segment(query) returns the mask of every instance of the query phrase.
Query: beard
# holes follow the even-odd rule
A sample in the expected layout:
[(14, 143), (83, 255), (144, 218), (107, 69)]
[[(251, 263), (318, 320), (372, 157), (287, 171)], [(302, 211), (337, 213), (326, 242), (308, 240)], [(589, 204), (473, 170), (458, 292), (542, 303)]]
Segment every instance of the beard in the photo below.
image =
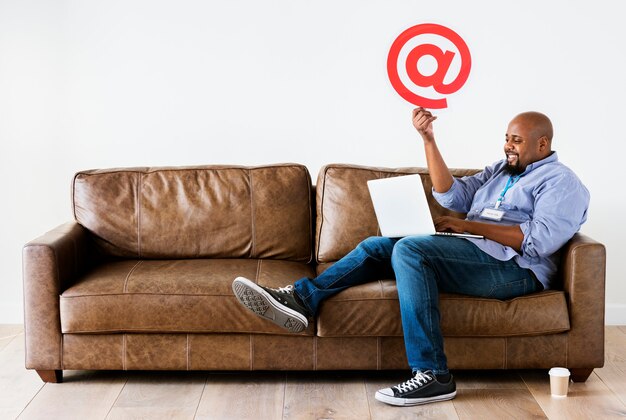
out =
[(515, 159), (513, 164), (509, 163), (508, 158), (507, 156), (507, 161), (506, 165), (504, 169), (508, 174), (513, 176), (520, 175), (526, 170), (526, 166), (522, 167), (522, 165), (520, 165), (519, 155), (516, 155), (516, 159)]
[(504, 169), (510, 175), (514, 176), (521, 175), (525, 170), (525, 168), (523, 168), (519, 165), (519, 161), (517, 161), (516, 164), (512, 165), (507, 163), (507, 164)]

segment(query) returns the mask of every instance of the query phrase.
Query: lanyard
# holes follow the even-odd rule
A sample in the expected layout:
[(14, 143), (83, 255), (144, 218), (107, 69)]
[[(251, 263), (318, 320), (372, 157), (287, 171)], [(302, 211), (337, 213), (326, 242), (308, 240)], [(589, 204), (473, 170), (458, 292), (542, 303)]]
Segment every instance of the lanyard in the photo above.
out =
[(494, 208), (497, 209), (499, 208), (503, 200), (505, 195), (510, 188), (520, 179), (520, 175), (513, 176), (511, 175), (508, 180), (504, 188), (496, 202)]

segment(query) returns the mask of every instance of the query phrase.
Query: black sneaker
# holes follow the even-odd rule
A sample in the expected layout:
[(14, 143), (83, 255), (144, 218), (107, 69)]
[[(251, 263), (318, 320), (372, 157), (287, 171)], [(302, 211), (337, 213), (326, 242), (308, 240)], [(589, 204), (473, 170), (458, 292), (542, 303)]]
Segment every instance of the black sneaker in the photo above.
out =
[(232, 288), (235, 295), (241, 304), (256, 314), (271, 321), (277, 325), (294, 333), (300, 332), (307, 328), (308, 324), (308, 310), (299, 302), (297, 297), (294, 293), (292, 284), (284, 288), (274, 289), (261, 286), (243, 277), (238, 277), (233, 281)]
[(439, 382), (434, 374), (429, 370), (423, 372), (417, 371), (414, 377), (394, 387), (382, 389), (376, 392), (375, 397), (378, 400), (385, 403), (398, 406), (408, 406), (424, 404), (432, 402), (443, 401), (453, 399), (456, 395), (456, 386), (454, 380), (450, 374), (450, 380), (446, 383)]

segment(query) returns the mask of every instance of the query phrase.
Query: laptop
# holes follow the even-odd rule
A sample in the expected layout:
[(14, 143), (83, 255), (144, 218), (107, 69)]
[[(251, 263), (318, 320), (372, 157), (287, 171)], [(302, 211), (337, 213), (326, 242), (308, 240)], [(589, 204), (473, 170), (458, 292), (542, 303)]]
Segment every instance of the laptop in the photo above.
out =
[(436, 232), (421, 179), (419, 174), (371, 180), (367, 182), (370, 194), (382, 236), (395, 238), (416, 235), (426, 235), (430, 234), (455, 237), (476, 238), (483, 238), (483, 236), (464, 233)]

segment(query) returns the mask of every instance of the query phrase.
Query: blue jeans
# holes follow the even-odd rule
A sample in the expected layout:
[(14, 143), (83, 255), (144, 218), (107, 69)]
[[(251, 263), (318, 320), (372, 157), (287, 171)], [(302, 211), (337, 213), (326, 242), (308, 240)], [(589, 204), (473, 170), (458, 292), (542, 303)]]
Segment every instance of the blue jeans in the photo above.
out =
[(436, 374), (444, 374), (448, 372), (446, 357), (443, 350), (443, 339), (440, 327), (439, 292), (456, 293), (474, 296), (502, 299), (508, 299), (541, 290), (541, 286), (530, 270), (519, 267), (514, 260), (500, 261), (485, 253), (469, 241), (461, 238), (430, 236), (409, 236), (399, 240), (385, 237), (371, 237), (363, 241), (352, 251), (315, 279), (303, 278), (294, 283), (295, 291), (312, 314), (316, 314), (320, 303), (325, 299), (349, 287), (381, 279), (395, 278), (398, 290), (404, 339), (409, 366), (414, 370), (431, 370)]

